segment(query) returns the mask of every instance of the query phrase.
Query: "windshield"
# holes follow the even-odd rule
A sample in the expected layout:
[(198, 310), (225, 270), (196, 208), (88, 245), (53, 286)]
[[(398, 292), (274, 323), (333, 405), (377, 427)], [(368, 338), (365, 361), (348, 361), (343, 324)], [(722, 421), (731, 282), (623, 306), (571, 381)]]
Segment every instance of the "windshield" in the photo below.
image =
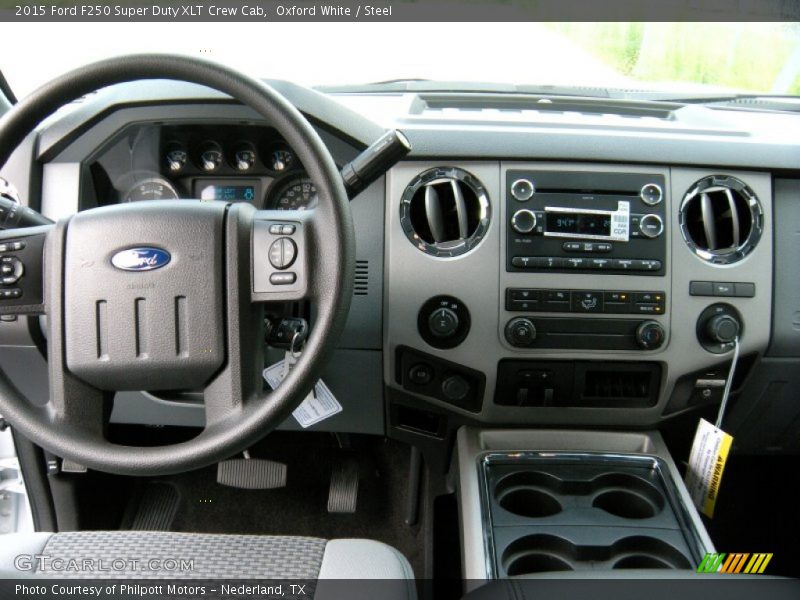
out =
[[(152, 23), (20, 23), (4, 29), (4, 47), (17, 49), (0, 55), (0, 67), (19, 98), (55, 76), (77, 66), (109, 56), (142, 52), (173, 52), (207, 57), (260, 77), (283, 79), (306, 85), (346, 85), (404, 79), (638, 89), (683, 93), (704, 92), (800, 95), (800, 23), (369, 23)], [(43, 40), (61, 39), (67, 26), (71, 43), (60, 46), (57, 52)]]

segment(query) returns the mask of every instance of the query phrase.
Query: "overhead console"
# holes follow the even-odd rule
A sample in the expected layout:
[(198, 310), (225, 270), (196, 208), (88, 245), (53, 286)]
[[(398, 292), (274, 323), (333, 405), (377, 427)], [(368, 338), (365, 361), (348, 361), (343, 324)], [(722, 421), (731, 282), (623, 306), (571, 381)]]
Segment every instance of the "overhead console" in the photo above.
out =
[[(771, 235), (771, 184), (767, 173), (713, 171), (657, 166), (560, 163), (475, 162), (450, 164), (404, 163), (392, 170), (387, 182), (387, 271), (384, 341), (385, 376), (391, 404), (404, 404), (404, 411), (390, 410), (389, 415), (440, 409), (484, 422), (586, 425), (654, 425), (664, 416), (719, 398), (718, 387), (738, 337), (742, 356), (753, 356), (766, 350), (769, 339), (772, 275)], [(452, 376), (459, 376), (459, 394), (452, 394)], [(425, 434), (440, 435), (443, 424), (437, 423)], [(420, 372), (433, 375), (422, 386)]]

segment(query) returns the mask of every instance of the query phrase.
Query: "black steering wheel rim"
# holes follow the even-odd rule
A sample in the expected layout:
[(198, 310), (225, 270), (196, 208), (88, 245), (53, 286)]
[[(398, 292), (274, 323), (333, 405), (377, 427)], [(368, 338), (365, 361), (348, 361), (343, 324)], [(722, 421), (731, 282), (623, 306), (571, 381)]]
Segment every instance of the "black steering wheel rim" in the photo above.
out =
[(316, 216), (326, 227), (325, 235), (318, 236), (312, 247), (315, 275), (309, 282), (309, 296), (316, 300), (314, 328), (301, 358), (279, 388), (270, 394), (268, 402), (251, 401), (236, 417), (210, 426), (192, 440), (167, 446), (149, 447), (130, 447), (87, 436), (84, 430), (63, 422), (57, 427), (12, 384), (0, 366), (0, 412), (18, 432), (57, 455), (98, 470), (122, 474), (155, 475), (186, 471), (218, 462), (250, 446), (280, 424), (302, 400), (320, 376), (345, 324), (352, 294), (355, 257), (354, 231), (348, 199), (337, 167), (320, 137), (298, 110), (268, 85), (223, 66), (205, 60), (174, 55), (133, 55), (105, 60), (79, 68), (50, 82), (24, 99), (0, 120), (0, 165), (4, 165), (14, 150), (36, 126), (62, 106), (86, 94), (111, 85), (149, 79), (166, 79), (200, 84), (227, 94), (255, 111), (275, 128), (293, 148), (319, 191), (320, 203), (315, 210)]

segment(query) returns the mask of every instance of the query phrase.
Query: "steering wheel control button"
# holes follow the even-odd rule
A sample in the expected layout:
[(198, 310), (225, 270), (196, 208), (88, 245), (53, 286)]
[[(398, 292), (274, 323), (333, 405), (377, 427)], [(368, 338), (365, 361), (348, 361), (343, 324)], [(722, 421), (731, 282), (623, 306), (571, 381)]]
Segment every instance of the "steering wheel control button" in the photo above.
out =
[(456, 298), (449, 296), (436, 296), (425, 302), (418, 313), (418, 331), (423, 340), (433, 347), (444, 349), (452, 348), (463, 342), (469, 332), (471, 322), (469, 312), (464, 304)]
[(637, 327), (635, 335), (638, 345), (645, 350), (651, 350), (659, 348), (664, 342), (666, 335), (663, 327), (658, 321), (644, 321)]
[(659, 237), (663, 233), (664, 229), (663, 221), (659, 215), (653, 214), (648, 214), (641, 217), (639, 221), (639, 231), (646, 237), (651, 239)]
[(294, 242), (290, 238), (283, 237), (276, 240), (271, 244), (268, 255), (271, 265), (277, 269), (286, 269), (292, 265), (297, 255), (297, 248)]
[(533, 183), (526, 179), (517, 179), (511, 186), (511, 195), (518, 201), (523, 202), (529, 200), (535, 192), (535, 187)]
[(422, 386), (426, 385), (432, 381), (434, 376), (434, 372), (431, 366), (424, 363), (418, 363), (411, 367), (408, 372), (408, 377), (409, 381), (416, 385)]
[(537, 221), (537, 216), (531, 211), (526, 209), (522, 209), (515, 212), (511, 220), (511, 226), (517, 233), (526, 234), (533, 232), (536, 227)]
[(505, 336), (507, 340), (512, 346), (524, 348), (530, 347), (536, 339), (536, 329), (534, 324), (529, 318), (519, 317), (509, 321), (505, 329)]
[(3, 257), (0, 261), (0, 282), (4, 285), (12, 285), (17, 283), (24, 273), (24, 266), (21, 260), (16, 257)]
[(659, 185), (651, 183), (645, 185), (641, 188), (639, 196), (644, 203), (650, 206), (654, 206), (660, 203), (663, 199), (663, 190)]
[(296, 274), (291, 272), (280, 272), (278, 273), (274, 273), (270, 275), (270, 282), (274, 285), (290, 285), (296, 282)]

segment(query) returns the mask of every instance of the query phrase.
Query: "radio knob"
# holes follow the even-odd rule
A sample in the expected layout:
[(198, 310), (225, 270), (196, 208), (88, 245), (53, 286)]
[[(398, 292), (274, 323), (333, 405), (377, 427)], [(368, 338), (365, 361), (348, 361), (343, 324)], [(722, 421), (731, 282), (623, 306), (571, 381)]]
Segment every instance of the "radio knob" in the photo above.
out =
[(521, 202), (529, 200), (535, 192), (535, 187), (533, 183), (526, 179), (518, 179), (511, 185), (511, 195), (517, 200)]
[(641, 188), (639, 196), (644, 203), (651, 206), (659, 204), (663, 198), (663, 190), (658, 184), (650, 183), (645, 185)]
[(636, 341), (641, 348), (645, 350), (650, 350), (658, 348), (662, 345), (665, 338), (665, 331), (663, 327), (659, 322), (650, 320), (642, 322), (637, 328), (635, 333)]
[(656, 214), (648, 214), (641, 217), (639, 221), (639, 229), (642, 235), (648, 238), (657, 238), (664, 232), (664, 223), (660, 216)]
[(506, 338), (510, 344), (516, 347), (530, 347), (536, 338), (536, 327), (530, 319), (521, 317), (515, 318), (508, 322), (505, 329), (505, 334)]
[(536, 215), (531, 211), (526, 209), (522, 209), (515, 212), (511, 220), (511, 226), (517, 233), (526, 234), (530, 233), (536, 228), (537, 220)]

